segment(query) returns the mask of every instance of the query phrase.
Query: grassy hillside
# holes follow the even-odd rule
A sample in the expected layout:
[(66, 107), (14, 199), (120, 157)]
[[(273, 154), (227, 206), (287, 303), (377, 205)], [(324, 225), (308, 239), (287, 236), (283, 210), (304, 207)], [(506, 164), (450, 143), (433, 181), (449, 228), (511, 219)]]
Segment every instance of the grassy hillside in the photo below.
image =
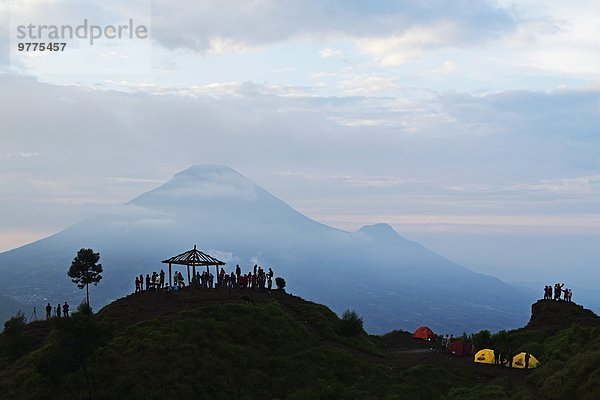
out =
[[(30, 399), (155, 399), (187, 398), (210, 399), (534, 399), (542, 395), (546, 398), (599, 398), (600, 394), (594, 385), (600, 376), (600, 339), (595, 316), (587, 314), (584, 326), (568, 324), (567, 329), (548, 328), (542, 323), (490, 337), (488, 345), (509, 344), (515, 350), (525, 349), (540, 357), (543, 366), (534, 372), (474, 364), (471, 357), (461, 358), (450, 356), (430, 343), (412, 338), (409, 333), (398, 331), (379, 337), (355, 331), (326, 307), (280, 292), (266, 293), (232, 290), (187, 290), (177, 293), (154, 292), (132, 295), (114, 302), (92, 317), (79, 313), (68, 319), (40, 321), (25, 325), (13, 321), (0, 337), (0, 392), (3, 398)], [(563, 313), (563, 319), (573, 315), (564, 304), (550, 303), (541, 305), (537, 320), (552, 312)]]

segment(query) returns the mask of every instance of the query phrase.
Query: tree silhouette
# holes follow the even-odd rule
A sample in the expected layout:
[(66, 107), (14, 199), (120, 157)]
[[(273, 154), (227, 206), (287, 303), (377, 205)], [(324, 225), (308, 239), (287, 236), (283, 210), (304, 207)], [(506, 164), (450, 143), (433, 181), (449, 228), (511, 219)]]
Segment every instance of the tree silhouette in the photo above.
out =
[(94, 253), (93, 249), (85, 249), (81, 248), (78, 252), (71, 265), (68, 272), (68, 276), (72, 278), (72, 282), (76, 283), (79, 289), (86, 288), (86, 302), (89, 307), (89, 284), (93, 283), (95, 286), (102, 278), (101, 274), (103, 271), (102, 264), (97, 264), (100, 258), (99, 253)]

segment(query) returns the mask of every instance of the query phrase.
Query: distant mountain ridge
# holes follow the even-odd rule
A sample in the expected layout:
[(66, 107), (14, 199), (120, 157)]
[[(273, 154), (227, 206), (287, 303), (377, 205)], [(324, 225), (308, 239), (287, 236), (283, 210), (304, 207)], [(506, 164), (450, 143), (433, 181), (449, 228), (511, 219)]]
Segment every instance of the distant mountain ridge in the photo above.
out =
[(527, 320), (526, 310), (531, 300), (498, 279), (475, 273), (451, 262), (417, 243), (402, 238), (387, 224), (368, 225), (355, 232), (347, 232), (324, 225), (305, 216), (229, 167), (200, 165), (186, 169), (164, 184), (133, 199), (116, 212), (76, 224), (54, 235), (26, 246), (0, 254), (0, 272), (13, 282), (9, 294), (17, 300), (31, 304), (62, 301), (80, 302), (81, 295), (66, 277), (66, 270), (76, 251), (83, 246), (100, 251), (105, 269), (104, 280), (91, 293), (93, 305), (103, 305), (133, 290), (133, 276), (164, 268), (160, 261), (197, 245), (203, 250), (228, 263), (226, 269), (230, 272), (239, 263), (246, 271), (255, 263), (274, 268), (276, 275), (285, 277), (291, 291), (306, 298), (327, 304), (337, 312), (351, 307), (364, 316), (366, 329), (378, 333), (400, 328), (411, 330), (424, 323), (438, 331), (460, 333), (464, 330), (503, 329), (523, 325)]

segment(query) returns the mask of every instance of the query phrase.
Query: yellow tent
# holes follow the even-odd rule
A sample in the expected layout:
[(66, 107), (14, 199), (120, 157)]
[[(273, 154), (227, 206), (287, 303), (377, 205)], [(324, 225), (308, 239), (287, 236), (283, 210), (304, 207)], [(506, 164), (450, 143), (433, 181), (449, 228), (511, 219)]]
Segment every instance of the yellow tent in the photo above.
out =
[[(514, 356), (512, 362), (512, 368), (516, 368), (525, 369), (526, 365), (526, 357), (527, 353), (523, 352)], [(539, 360), (534, 356), (530, 354), (529, 353), (529, 358), (527, 367), (531, 369), (533, 368), (537, 368), (539, 365)]]
[(482, 349), (475, 354), (474, 358), (474, 362), (478, 363), (489, 364), (494, 364), (495, 362), (494, 351), (490, 349)]

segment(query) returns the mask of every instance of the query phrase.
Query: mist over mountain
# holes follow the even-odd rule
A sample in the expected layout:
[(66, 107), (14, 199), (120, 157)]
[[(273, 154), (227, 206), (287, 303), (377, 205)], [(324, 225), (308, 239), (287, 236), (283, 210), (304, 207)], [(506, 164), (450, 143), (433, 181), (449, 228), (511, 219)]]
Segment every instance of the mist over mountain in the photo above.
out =
[(531, 296), (493, 277), (475, 273), (453, 263), (415, 242), (404, 239), (387, 224), (368, 225), (354, 232), (338, 230), (310, 219), (230, 168), (222, 166), (203, 165), (192, 167), (177, 174), (167, 183), (106, 214), (81, 222), (43, 240), (0, 254), (0, 273), (11, 283), (8, 295), (16, 301), (41, 307), (46, 301), (80, 303), (82, 296), (65, 274), (78, 248), (89, 247), (100, 253), (105, 272), (103, 281), (90, 291), (92, 306), (96, 308), (133, 291), (134, 276), (164, 269), (160, 261), (196, 246), (227, 263), (225, 270), (231, 272), (238, 263), (246, 273), (254, 263), (274, 269), (276, 275), (285, 277), (290, 292), (327, 305), (339, 313), (350, 307), (363, 315), (367, 331), (378, 333), (400, 328), (411, 330), (424, 323), (439, 333), (505, 329), (522, 325), (527, 321)]

